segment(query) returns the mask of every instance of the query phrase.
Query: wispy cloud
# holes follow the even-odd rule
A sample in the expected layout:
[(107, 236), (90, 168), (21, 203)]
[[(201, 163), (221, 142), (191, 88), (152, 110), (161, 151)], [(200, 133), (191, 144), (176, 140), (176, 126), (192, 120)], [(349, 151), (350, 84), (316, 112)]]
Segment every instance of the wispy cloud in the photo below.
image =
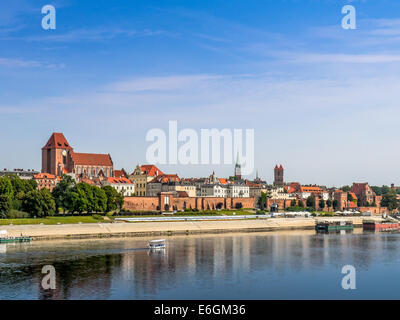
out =
[(154, 77), (144, 77), (136, 79), (114, 83), (105, 87), (106, 91), (123, 92), (128, 92), (135, 93), (133, 92), (154, 91), (164, 91), (182, 90), (201, 86), (206, 84), (213, 80), (221, 79), (223, 76), (203, 75), (172, 75), (174, 76)]
[(0, 66), (8, 67), (27, 68), (39, 68), (58, 69), (63, 68), (66, 66), (63, 64), (56, 64), (44, 62), (29, 60), (18, 59), (10, 58), (0, 58)]
[(64, 33), (49, 35), (35, 35), (19, 37), (11, 37), (3, 38), (3, 40), (22, 40), (30, 42), (71, 42), (94, 41), (102, 41), (107, 40), (114, 39), (118, 37), (146, 37), (166, 35), (167, 36), (171, 36), (172, 34), (168, 32), (161, 30), (151, 30), (147, 29), (141, 30), (137, 30), (118, 28), (114, 28), (100, 27), (102, 28), (90, 29), (75, 29)]
[(300, 53), (299, 53), (280, 53), (279, 56), (284, 60), (297, 63), (353, 63), (368, 64), (385, 63), (400, 62), (400, 54), (339, 54), (335, 53), (327, 54)]

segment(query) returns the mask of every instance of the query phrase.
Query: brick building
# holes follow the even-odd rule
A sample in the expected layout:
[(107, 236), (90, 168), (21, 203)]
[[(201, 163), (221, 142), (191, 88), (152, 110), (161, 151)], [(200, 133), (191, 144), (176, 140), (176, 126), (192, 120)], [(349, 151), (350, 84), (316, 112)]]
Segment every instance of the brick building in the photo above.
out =
[(129, 210), (138, 211), (168, 211), (190, 209), (207, 210), (224, 209), (247, 208), (254, 208), (256, 204), (256, 197), (248, 198), (230, 198), (208, 197), (188, 197), (187, 193), (182, 191), (178, 192), (162, 192), (157, 195), (159, 196), (151, 197), (124, 197), (124, 208)]
[(46, 188), (51, 192), (52, 192), (54, 188), (61, 179), (58, 177), (54, 175), (46, 173), (38, 173), (33, 176), (33, 180), (35, 180), (37, 184), (39, 190), (42, 189)]
[(75, 174), (77, 177), (80, 175), (90, 178), (102, 176), (107, 177), (113, 177), (114, 173), (113, 162), (109, 154), (77, 153), (75, 152), (62, 133), (53, 133), (46, 144), (42, 149), (42, 173), (48, 173), (56, 176), (60, 176), (65, 173)]
[(368, 206), (374, 203), (376, 204), (377, 200), (379, 201), (380, 200), (376, 198), (376, 194), (368, 184), (369, 183), (353, 183), (353, 185), (351, 191), (352, 192), (357, 196), (358, 200), (358, 206)]
[(284, 186), (284, 169), (282, 165), (279, 166), (279, 168), (277, 164), (274, 169), (274, 186)]

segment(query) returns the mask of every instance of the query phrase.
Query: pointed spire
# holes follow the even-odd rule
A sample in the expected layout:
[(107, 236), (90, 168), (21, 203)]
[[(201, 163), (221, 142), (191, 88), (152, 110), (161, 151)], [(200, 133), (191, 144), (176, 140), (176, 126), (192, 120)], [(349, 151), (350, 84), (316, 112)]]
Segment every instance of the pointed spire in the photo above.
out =
[(240, 165), (239, 152), (237, 152), (236, 165)]

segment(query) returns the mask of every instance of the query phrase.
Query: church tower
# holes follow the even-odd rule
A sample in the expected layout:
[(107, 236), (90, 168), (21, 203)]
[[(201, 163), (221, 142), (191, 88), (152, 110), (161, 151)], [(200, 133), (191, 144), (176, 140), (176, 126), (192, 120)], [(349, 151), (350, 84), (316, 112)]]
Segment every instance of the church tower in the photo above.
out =
[(63, 172), (72, 170), (72, 162), (71, 153), (73, 153), (73, 148), (69, 144), (65, 137), (62, 133), (53, 133), (46, 144), (42, 149), (42, 173), (47, 173), (52, 174), (57, 176), (61, 176)]
[(280, 186), (278, 187), (284, 186), (284, 169), (281, 164), (278, 168), (278, 165), (276, 165), (274, 169), (274, 186)]
[(241, 166), (239, 158), (239, 153), (237, 153), (237, 158), (235, 166), (235, 171), (234, 173), (235, 179), (240, 180), (241, 180)]

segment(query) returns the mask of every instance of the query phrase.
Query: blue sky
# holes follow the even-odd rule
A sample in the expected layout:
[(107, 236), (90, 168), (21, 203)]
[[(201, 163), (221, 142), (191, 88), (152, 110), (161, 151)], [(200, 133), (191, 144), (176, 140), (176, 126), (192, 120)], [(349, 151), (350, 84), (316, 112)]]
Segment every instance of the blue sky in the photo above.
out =
[[(368, 181), (373, 184), (400, 184), (398, 133), (400, 85), (400, 2), (395, 0), (336, 1), (332, 0), (208, 1), (105, 1), (74, 0), (44, 1), (14, 0), (0, 3), (0, 133), (1, 139), (0, 168), (41, 168), (41, 148), (53, 131), (63, 132), (77, 152), (110, 153), (117, 168), (123, 167), (130, 171), (139, 163), (146, 163), (146, 133), (153, 128), (167, 129), (169, 120), (177, 120), (179, 128), (255, 129), (255, 166), (262, 177), (271, 182), (275, 163), (284, 164), (286, 180), (339, 186), (357, 181)], [(166, 171), (184, 176), (207, 176), (213, 168), (220, 177), (233, 174), (233, 166), (171, 166), (160, 167)], [(53, 4), (57, 11), (57, 29), (45, 31), (41, 27), (41, 7), (47, 4)], [(354, 5), (357, 13), (357, 30), (341, 29), (341, 8), (347, 4)]]

